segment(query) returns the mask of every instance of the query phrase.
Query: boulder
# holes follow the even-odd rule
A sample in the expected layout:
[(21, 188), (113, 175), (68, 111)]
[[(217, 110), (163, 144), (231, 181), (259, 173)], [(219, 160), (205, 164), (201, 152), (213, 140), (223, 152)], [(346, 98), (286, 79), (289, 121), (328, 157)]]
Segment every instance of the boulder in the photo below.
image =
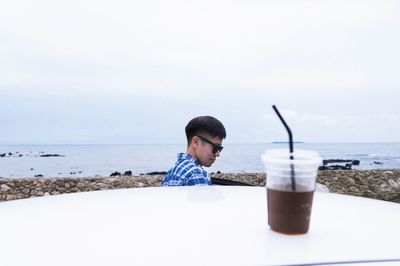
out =
[(351, 170), (352, 164), (350, 163), (343, 165), (330, 165), (328, 166), (324, 165), (319, 167), (318, 170)]
[(146, 175), (165, 175), (168, 173), (164, 171), (156, 172), (158, 171), (156, 171), (152, 172), (146, 173)]
[(11, 190), (11, 189), (8, 185), (4, 184), (3, 183), (0, 187), (0, 191), (3, 192), (5, 192)]
[(123, 175), (126, 176), (132, 176), (132, 171), (128, 170), (130, 171), (125, 171)]
[(323, 165), (327, 165), (333, 163), (351, 163), (353, 165), (358, 165), (360, 164), (360, 160), (344, 159), (326, 159), (324, 160), (323, 161)]
[(115, 172), (110, 175), (111, 177), (114, 176), (121, 176), (121, 173), (119, 172)]
[(40, 157), (65, 157), (65, 155), (53, 154), (41, 154)]

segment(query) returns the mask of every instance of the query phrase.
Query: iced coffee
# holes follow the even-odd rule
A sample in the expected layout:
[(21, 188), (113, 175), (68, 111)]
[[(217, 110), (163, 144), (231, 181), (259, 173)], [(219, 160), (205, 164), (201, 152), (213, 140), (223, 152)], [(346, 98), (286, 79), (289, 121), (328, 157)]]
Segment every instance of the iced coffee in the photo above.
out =
[(267, 150), (262, 157), (266, 168), (267, 176), (266, 189), (267, 195), (268, 217), (268, 224), (273, 231), (286, 234), (303, 234), (308, 232), (312, 207), (313, 195), (315, 190), (317, 170), (321, 162), (321, 158), (316, 152), (304, 150), (297, 150), (291, 155), (289, 151), (277, 149), (278, 150)]

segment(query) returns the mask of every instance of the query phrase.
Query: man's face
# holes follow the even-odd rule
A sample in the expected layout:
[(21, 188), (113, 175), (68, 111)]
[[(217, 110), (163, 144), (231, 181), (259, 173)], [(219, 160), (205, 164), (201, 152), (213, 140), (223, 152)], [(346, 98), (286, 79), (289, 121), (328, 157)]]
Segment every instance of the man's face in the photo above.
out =
[(201, 164), (202, 165), (206, 167), (210, 167), (215, 161), (217, 157), (219, 157), (220, 153), (222, 149), (222, 141), (224, 140), (218, 137), (211, 137), (207, 134), (199, 134), (198, 136), (194, 136), (193, 139), (196, 145), (196, 151), (197, 159)]

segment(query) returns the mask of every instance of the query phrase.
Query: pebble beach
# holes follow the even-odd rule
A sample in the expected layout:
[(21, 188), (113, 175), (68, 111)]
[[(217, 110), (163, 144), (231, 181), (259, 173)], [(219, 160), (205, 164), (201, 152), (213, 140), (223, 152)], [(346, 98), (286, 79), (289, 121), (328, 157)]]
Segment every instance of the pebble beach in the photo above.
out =
[[(56, 195), (67, 193), (72, 193), (102, 190), (129, 188), (154, 187), (160, 186), (163, 174), (154, 174), (150, 175), (101, 177), (53, 178), (0, 178), (0, 201), (4, 201)], [(374, 170), (326, 170), (318, 172), (317, 181), (317, 191), (329, 193), (337, 193), (388, 201), (400, 203), (400, 169), (378, 169)], [(266, 178), (266, 173), (215, 173), (210, 176), (217, 178), (242, 182), (254, 186), (265, 186)]]

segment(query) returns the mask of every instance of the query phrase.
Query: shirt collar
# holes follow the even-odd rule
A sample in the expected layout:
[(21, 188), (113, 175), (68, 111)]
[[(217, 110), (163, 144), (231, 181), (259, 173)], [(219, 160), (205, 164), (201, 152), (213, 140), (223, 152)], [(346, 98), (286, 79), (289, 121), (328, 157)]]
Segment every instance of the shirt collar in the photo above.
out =
[(183, 160), (183, 159), (192, 161), (194, 164), (200, 167), (202, 167), (202, 166), (199, 161), (189, 154), (187, 153), (178, 153), (177, 158), (179, 160)]

